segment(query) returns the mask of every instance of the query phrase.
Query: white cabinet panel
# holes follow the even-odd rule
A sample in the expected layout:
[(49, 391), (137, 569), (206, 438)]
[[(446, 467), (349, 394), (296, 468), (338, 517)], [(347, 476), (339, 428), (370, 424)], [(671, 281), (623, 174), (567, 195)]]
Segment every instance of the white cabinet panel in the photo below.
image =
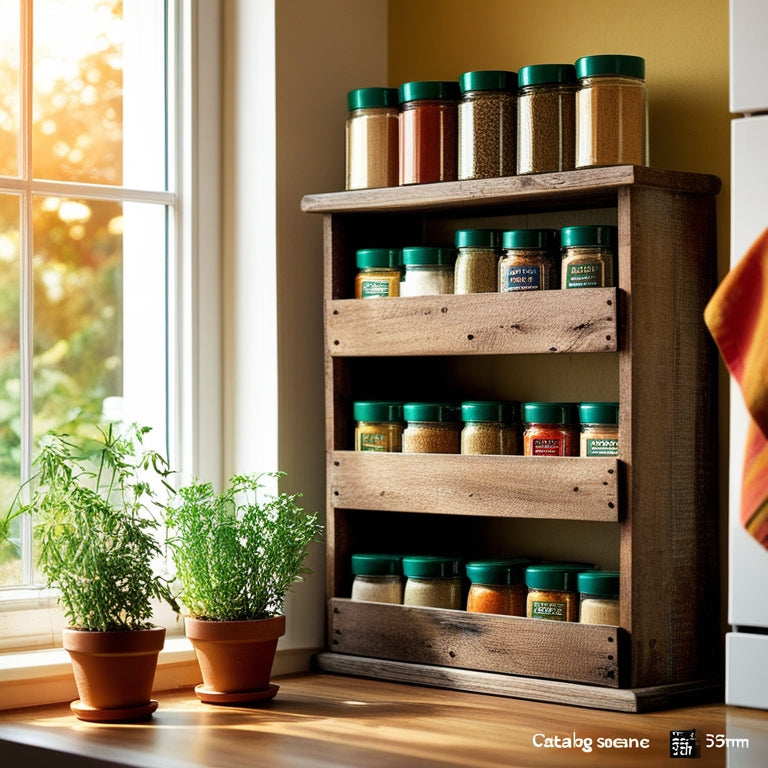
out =
[(768, 4), (763, 0), (730, 0), (730, 111), (734, 113), (750, 113), (768, 111), (768, 46), (765, 42), (768, 35)]

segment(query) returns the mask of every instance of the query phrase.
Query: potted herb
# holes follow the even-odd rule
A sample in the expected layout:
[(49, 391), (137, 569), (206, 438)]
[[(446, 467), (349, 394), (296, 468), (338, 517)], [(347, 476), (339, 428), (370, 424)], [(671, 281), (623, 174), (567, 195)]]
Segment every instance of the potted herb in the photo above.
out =
[(196, 480), (181, 489), (167, 511), (171, 550), (181, 588), (181, 599), (189, 614), (185, 619), (186, 634), (194, 646), (204, 681), (196, 689), (197, 698), (209, 703), (239, 703), (273, 698), (279, 687), (268, 682), (278, 640), (285, 632), (284, 599), (294, 582), (310, 570), (304, 565), (310, 543), (319, 539), (322, 530), (315, 514), (307, 514), (298, 503), (301, 494), (267, 493), (264, 479), (276, 482), (284, 473), (233, 475), (223, 493), (216, 493), (211, 483)]
[(168, 580), (156, 569), (163, 550), (157, 536), (159, 525), (156, 494), (170, 472), (162, 456), (143, 447), (143, 438), (149, 428), (135, 427), (120, 435), (111, 424), (92, 438), (78, 439), (70, 435), (49, 433), (42, 441), (34, 466), (33, 489), (29, 503), (19, 506), (19, 511), (32, 514), (37, 548), (38, 566), (50, 587), (56, 588), (69, 626), (63, 632), (63, 644), (71, 657), (80, 699), (71, 704), (72, 711), (82, 720), (118, 721), (148, 718), (158, 705), (150, 697), (158, 654), (164, 644), (165, 628), (152, 626), (153, 601), (162, 600), (178, 611)]

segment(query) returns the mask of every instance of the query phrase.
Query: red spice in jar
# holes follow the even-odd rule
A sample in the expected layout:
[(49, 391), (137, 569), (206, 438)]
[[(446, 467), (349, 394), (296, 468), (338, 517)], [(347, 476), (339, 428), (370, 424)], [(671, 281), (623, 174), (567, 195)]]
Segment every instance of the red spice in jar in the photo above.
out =
[(524, 431), (523, 436), (523, 454), (529, 456), (578, 456), (580, 447), (579, 442), (579, 419), (576, 405), (568, 403), (530, 402), (523, 404)]
[(400, 168), (399, 181), (401, 185), (456, 180), (458, 171), (458, 107), (459, 91), (458, 82), (448, 81), (419, 81), (406, 83), (400, 86), (399, 155)]

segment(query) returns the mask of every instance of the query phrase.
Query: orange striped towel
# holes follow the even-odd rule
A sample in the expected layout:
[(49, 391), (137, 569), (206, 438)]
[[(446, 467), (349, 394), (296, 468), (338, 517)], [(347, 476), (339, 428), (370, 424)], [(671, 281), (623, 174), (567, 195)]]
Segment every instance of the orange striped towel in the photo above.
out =
[(741, 519), (744, 526), (764, 547), (768, 548), (768, 228), (752, 245), (742, 259), (724, 278), (705, 309), (704, 318), (730, 373), (739, 385), (750, 417), (742, 478)]

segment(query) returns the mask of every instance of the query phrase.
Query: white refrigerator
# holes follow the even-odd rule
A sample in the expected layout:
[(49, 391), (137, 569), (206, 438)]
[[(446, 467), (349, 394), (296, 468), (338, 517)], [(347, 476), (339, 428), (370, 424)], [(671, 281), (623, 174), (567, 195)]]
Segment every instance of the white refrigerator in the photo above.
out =
[[(768, 2), (764, 0), (730, 0), (730, 110), (732, 114), (731, 135), (731, 266), (735, 265), (762, 231), (768, 228), (768, 44)], [(748, 418), (739, 387), (731, 379), (730, 420), (728, 619), (732, 629), (726, 636), (726, 704), (768, 709), (768, 552), (743, 529), (739, 517), (739, 509), (743, 452)]]

